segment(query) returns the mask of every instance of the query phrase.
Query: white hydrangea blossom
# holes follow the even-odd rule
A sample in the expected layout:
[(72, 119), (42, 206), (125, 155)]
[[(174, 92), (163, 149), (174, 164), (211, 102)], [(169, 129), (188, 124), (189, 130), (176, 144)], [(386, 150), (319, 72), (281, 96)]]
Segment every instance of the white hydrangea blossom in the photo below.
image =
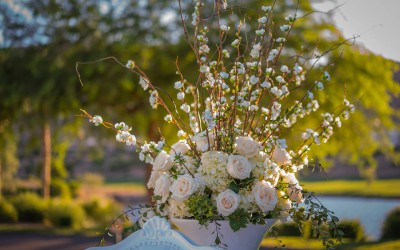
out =
[(228, 172), (226, 171), (228, 160), (228, 155), (225, 153), (217, 151), (207, 151), (202, 154), (201, 159), (201, 163), (198, 171), (201, 175), (207, 186), (213, 191), (218, 193), (222, 192), (227, 189), (230, 181)]

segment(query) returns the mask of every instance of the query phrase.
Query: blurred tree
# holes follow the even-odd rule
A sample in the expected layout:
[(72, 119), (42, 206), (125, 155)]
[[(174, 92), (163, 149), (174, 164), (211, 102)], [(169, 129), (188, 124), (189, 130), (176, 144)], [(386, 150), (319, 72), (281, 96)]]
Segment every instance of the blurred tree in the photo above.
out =
[[(81, 74), (88, 84), (83, 87), (79, 84), (75, 70), (75, 61), (89, 61), (112, 55), (122, 59), (128, 50), (121, 47), (133, 43), (133, 51), (149, 61), (149, 50), (142, 50), (143, 44), (160, 44), (170, 39), (171, 32), (167, 31), (170, 27), (160, 22), (160, 17), (171, 8), (165, 1), (151, 1), (147, 2), (133, 1), (70, 1), (49, 0), (45, 1), (24, 1), (4, 2), (0, 4), (0, 11), (4, 16), (0, 23), (2, 34), (2, 65), (4, 65), (4, 77), (1, 84), (2, 103), (4, 112), (0, 122), (11, 124), (21, 113), (21, 104), (27, 104), (22, 122), (33, 131), (35, 127), (41, 127), (42, 141), (36, 144), (42, 146), (42, 173), (44, 198), (48, 196), (52, 168), (54, 172), (53, 175), (64, 179), (67, 175), (64, 165), (64, 158), (72, 137), (65, 136), (65, 131), (75, 133), (80, 120), (72, 117), (79, 112), (79, 108), (87, 107), (88, 102), (106, 108), (106, 113), (117, 112), (123, 107), (135, 110), (142, 104), (140, 94), (134, 98), (128, 93), (133, 93), (136, 88), (134, 81), (129, 81), (128, 75), (114, 64), (110, 68), (111, 62), (96, 65), (96, 67), (86, 67)], [(51, 137), (52, 129), (64, 131), (64, 135), (60, 138)], [(159, 33), (149, 33), (150, 27)], [(52, 143), (54, 148), (58, 152), (52, 152)]]

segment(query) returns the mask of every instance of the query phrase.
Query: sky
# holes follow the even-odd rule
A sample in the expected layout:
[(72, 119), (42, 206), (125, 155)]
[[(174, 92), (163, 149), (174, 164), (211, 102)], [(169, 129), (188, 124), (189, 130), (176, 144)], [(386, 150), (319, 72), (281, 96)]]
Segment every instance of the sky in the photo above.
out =
[(400, 62), (400, 0), (325, 0), (320, 3), (314, 4), (315, 8), (322, 11), (328, 11), (333, 9), (339, 5), (341, 5), (338, 9), (334, 10), (333, 18), (338, 27), (343, 33), (346, 38), (350, 38), (354, 35), (360, 35), (357, 41), (362, 44), (371, 51), (384, 57), (390, 59)]

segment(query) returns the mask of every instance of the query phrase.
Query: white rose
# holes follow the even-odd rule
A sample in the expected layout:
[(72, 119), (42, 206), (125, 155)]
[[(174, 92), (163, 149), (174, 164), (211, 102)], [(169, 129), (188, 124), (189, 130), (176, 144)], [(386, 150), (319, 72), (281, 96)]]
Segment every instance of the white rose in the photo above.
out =
[(161, 151), (157, 156), (154, 161), (153, 164), (153, 170), (160, 171), (168, 171), (172, 167), (174, 163), (172, 158), (164, 151)]
[(277, 164), (280, 166), (284, 165), (285, 164), (290, 163), (291, 156), (290, 158), (290, 156), (286, 150), (279, 147), (275, 147), (274, 152), (273, 150), (272, 160)]
[(289, 211), (292, 207), (291, 202), (289, 199), (279, 198), (279, 203), (278, 201), (277, 207), (278, 207), (280, 211), (279, 212), (278, 218), (283, 222), (287, 221), (287, 218), (290, 216)]
[(170, 190), (172, 193), (172, 198), (173, 198), (179, 201), (183, 201), (185, 200), (196, 191), (197, 187), (196, 181), (195, 180), (191, 175), (187, 174), (186, 174), (182, 176), (179, 176), (177, 180), (175, 180), (170, 188)]
[(186, 140), (180, 140), (171, 146), (170, 155), (173, 156), (180, 154), (181, 155), (186, 154), (190, 149), (189, 145), (187, 144)]
[(261, 147), (259, 143), (255, 141), (251, 137), (247, 136), (248, 137), (238, 137), (236, 140), (236, 149), (239, 154), (248, 158), (252, 158), (258, 155), (260, 150), (261, 150)]
[(260, 151), (257, 156), (253, 159), (259, 162), (264, 162), (267, 158), (268, 160), (268, 154), (263, 151)]
[(147, 184), (147, 187), (150, 189), (155, 187), (155, 184), (157, 180), (161, 174), (163, 172), (158, 171), (154, 171), (154, 169), (151, 173), (149, 180)]
[(197, 134), (192, 137), (192, 141), (196, 144), (196, 149), (199, 151), (204, 152), (208, 150), (209, 149), (209, 145), (213, 145), (214, 141), (214, 138), (212, 132), (208, 132), (208, 138), (207, 137), (207, 132), (205, 131), (204, 131)]
[(155, 183), (154, 191), (154, 195), (161, 196), (162, 198), (161, 202), (162, 201), (164, 203), (168, 197), (170, 192), (171, 180), (170, 180), (168, 175), (166, 174), (161, 174)]
[(216, 199), (217, 203), (217, 209), (220, 214), (224, 216), (228, 216), (236, 210), (240, 202), (240, 196), (236, 194), (236, 193), (229, 189), (228, 189), (218, 195)]
[(238, 155), (230, 155), (228, 158), (227, 170), (228, 172), (233, 178), (242, 180), (246, 178), (250, 177), (250, 173), (252, 169), (252, 165), (251, 164), (245, 157)]
[(278, 197), (275, 189), (271, 184), (270, 182), (267, 182), (263, 180), (258, 182), (257, 182), (252, 191), (253, 194), (256, 202), (259, 207), (262, 211), (266, 213), (274, 209), (278, 201)]
[(283, 181), (289, 185), (287, 189), (287, 193), (292, 201), (296, 201), (297, 203), (301, 203), (303, 202), (302, 191), (302, 187), (300, 186), (298, 181), (294, 174), (295, 173), (289, 173), (289, 174), (283, 177)]

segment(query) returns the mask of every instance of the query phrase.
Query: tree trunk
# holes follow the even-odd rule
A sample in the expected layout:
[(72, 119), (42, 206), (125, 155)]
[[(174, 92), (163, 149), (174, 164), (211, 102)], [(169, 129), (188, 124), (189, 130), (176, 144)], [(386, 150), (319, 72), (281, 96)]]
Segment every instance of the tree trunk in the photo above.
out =
[(2, 198), (3, 194), (3, 175), (2, 160), (2, 155), (0, 155), (0, 199)]
[(42, 140), (42, 154), (43, 152), (42, 159), (42, 190), (43, 198), (46, 199), (50, 198), (50, 192), (51, 170), (51, 131), (49, 122), (46, 118), (43, 123)]

